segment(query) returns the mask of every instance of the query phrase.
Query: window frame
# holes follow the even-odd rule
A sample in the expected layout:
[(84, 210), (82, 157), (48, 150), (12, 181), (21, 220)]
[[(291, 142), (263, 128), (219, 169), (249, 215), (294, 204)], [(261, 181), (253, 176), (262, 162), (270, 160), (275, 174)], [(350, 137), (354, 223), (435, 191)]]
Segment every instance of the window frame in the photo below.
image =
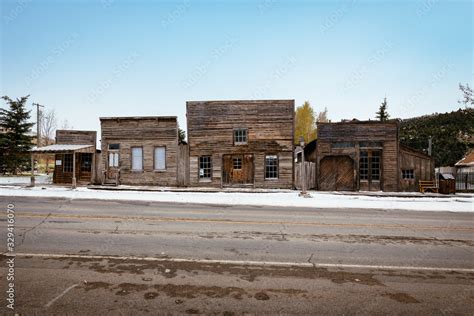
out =
[(243, 158), (241, 157), (233, 157), (233, 170), (242, 170)]
[(403, 180), (415, 180), (415, 170), (413, 169), (402, 169), (402, 173), (401, 175)]
[[(72, 153), (67, 153), (63, 155), (63, 159), (62, 163), (63, 167), (63, 173), (73, 173), (74, 165), (74, 154)], [(70, 157), (70, 161), (67, 161), (69, 160), (65, 157)], [(70, 165), (68, 164), (67, 163), (67, 162), (71, 164)], [(66, 171), (66, 166), (68, 167), (67, 169)], [(69, 169), (70, 166), (70, 171)]]
[[(153, 165), (154, 171), (159, 172), (163, 172), (167, 170), (167, 147), (165, 146), (155, 146), (153, 150)], [(163, 148), (164, 150), (164, 168), (162, 169), (158, 169), (156, 165), (156, 150), (160, 148)]]
[[(233, 142), (234, 146), (237, 146), (248, 145), (248, 128), (234, 128), (233, 131)], [(243, 138), (243, 134), (241, 135), (237, 134), (241, 132), (245, 132), (245, 141), (237, 141), (238, 138)]]
[[(92, 172), (93, 158), (94, 160), (93, 154), (91, 153), (82, 153), (81, 156), (80, 172)], [(90, 163), (88, 167), (89, 167), (88, 169), (84, 168), (84, 164), (85, 162), (89, 162)], [(83, 159), (86, 157), (88, 157), (87, 159)]]
[[(198, 177), (199, 181), (212, 181), (212, 177), (213, 173), (212, 168), (213, 170), (212, 156), (210, 155), (206, 155), (202, 156), (199, 156), (198, 159)], [(201, 164), (205, 164), (204, 163), (208, 164), (208, 167), (202, 168), (201, 167)], [(206, 174), (205, 170), (208, 169), (209, 171), (209, 176), (207, 177), (205, 176)], [(200, 161), (205, 158), (209, 159), (209, 161), (207, 162)], [(201, 175), (201, 169), (203, 170), (203, 175)]]
[[(131, 146), (130, 149), (130, 160), (131, 158), (130, 170), (133, 172), (143, 172), (144, 170), (144, 153), (143, 146)], [(134, 169), (133, 166), (134, 155), (133, 152), (134, 149), (141, 149), (141, 153), (142, 159), (141, 165), (141, 169)]]
[[(279, 158), (278, 154), (265, 154), (264, 161), (264, 177), (265, 181), (272, 181), (279, 180)], [(271, 158), (276, 160), (276, 165), (275, 163), (276, 171), (272, 171), (275, 172), (276, 172), (276, 177), (267, 177), (267, 169), (269, 166), (267, 161), (269, 157), (273, 157)]]

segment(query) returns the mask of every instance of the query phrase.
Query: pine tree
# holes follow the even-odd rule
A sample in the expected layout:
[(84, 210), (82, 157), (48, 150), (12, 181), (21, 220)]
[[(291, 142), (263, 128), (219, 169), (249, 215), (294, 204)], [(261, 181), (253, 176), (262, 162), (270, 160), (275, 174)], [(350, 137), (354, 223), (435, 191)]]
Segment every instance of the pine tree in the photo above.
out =
[(384, 98), (384, 100), (381, 104), (379, 108), (379, 111), (376, 113), (376, 117), (378, 120), (383, 122), (389, 120), (390, 117), (387, 111), (387, 98)]
[(303, 105), (298, 107), (295, 114), (295, 144), (299, 144), (299, 140), (300, 136), (303, 136), (306, 144), (316, 139), (316, 122), (315, 113), (309, 102), (305, 101)]
[(13, 174), (17, 174), (18, 171), (22, 171), (28, 169), (30, 161), (28, 153), (32, 146), (32, 141), (33, 137), (28, 135), (34, 123), (29, 123), (30, 115), (30, 111), (26, 111), (26, 103), (29, 96), (23, 97), (15, 101), (4, 95), (1, 99), (5, 100), (9, 107), (9, 109), (0, 108), (0, 126), (4, 132), (0, 140), (0, 149), (2, 152), (2, 159), (0, 165), (4, 171)]

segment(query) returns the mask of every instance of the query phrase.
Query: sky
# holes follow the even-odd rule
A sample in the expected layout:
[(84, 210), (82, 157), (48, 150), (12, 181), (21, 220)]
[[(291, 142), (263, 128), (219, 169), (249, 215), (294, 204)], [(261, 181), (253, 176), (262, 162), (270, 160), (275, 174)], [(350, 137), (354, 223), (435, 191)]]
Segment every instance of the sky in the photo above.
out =
[(34, 101), (55, 110), (61, 128), (67, 119), (69, 128), (100, 131), (99, 116), (177, 116), (182, 127), (186, 128), (185, 101), (255, 99), (294, 99), (297, 106), (308, 100), (317, 112), (327, 108), (331, 121), (346, 119), (374, 119), (380, 103), (387, 97), (389, 114), (394, 118), (406, 118), (438, 112), (449, 112), (462, 107), (457, 101), (462, 97), (458, 83), (473, 83), (473, 2), (432, 0), (408, 1), (332, 1), (270, 0), (215, 1), (179, 0), (175, 1), (63, 0), (1, 0), (1, 65), (0, 94), (15, 98), (30, 94), (29, 109)]

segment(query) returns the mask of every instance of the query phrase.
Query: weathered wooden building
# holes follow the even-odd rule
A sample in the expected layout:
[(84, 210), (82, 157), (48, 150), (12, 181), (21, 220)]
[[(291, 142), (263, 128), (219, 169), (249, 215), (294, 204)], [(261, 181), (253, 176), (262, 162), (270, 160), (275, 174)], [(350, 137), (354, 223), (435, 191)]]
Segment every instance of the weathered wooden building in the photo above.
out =
[(434, 169), (433, 161), (430, 156), (399, 144), (398, 121), (381, 122), (377, 121), (358, 121), (354, 120), (337, 123), (319, 123), (318, 128), (318, 137), (316, 149), (317, 177), (317, 189), (327, 191), (418, 191), (418, 180), (432, 180)]
[(266, 188), (292, 188), (294, 172), (293, 146), (294, 132), (294, 100), (272, 100), (244, 101), (215, 101), (187, 102), (187, 117), (189, 152), (190, 165), (189, 170), (189, 185), (196, 186), (226, 187), (230, 186)]
[(97, 174), (96, 170), (98, 153), (96, 147), (97, 132), (93, 131), (63, 130), (56, 130), (56, 144), (42, 147), (35, 147), (31, 150), (32, 156), (40, 154), (55, 155), (55, 166), (53, 178), (53, 183), (60, 184), (72, 184), (74, 188), (78, 184), (89, 184), (94, 182)]
[(101, 126), (101, 140), (102, 152), (101, 167), (102, 183), (109, 184), (147, 185), (166, 186), (178, 186), (178, 154), (179, 150), (178, 137), (178, 126), (176, 117), (158, 117), (106, 117), (100, 118)]

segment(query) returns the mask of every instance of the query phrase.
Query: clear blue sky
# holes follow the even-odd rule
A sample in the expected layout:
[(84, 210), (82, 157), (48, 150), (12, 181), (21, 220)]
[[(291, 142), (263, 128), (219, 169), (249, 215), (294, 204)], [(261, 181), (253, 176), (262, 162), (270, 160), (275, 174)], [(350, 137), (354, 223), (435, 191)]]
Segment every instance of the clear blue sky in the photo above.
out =
[(1, 8), (1, 72), (0, 93), (14, 98), (31, 93), (31, 100), (55, 109), (61, 121), (67, 119), (74, 128), (99, 130), (99, 116), (176, 115), (185, 127), (185, 101), (191, 100), (252, 99), (295, 99), (298, 106), (308, 99), (317, 111), (328, 108), (330, 118), (334, 121), (346, 118), (372, 119), (382, 99), (387, 96), (391, 116), (401, 118), (454, 110), (460, 107), (458, 82), (473, 84), (473, 5), (471, 1), (304, 1), (292, 0), (220, 1), (123, 1), (115, 0), (79, 1), (3, 0)]

